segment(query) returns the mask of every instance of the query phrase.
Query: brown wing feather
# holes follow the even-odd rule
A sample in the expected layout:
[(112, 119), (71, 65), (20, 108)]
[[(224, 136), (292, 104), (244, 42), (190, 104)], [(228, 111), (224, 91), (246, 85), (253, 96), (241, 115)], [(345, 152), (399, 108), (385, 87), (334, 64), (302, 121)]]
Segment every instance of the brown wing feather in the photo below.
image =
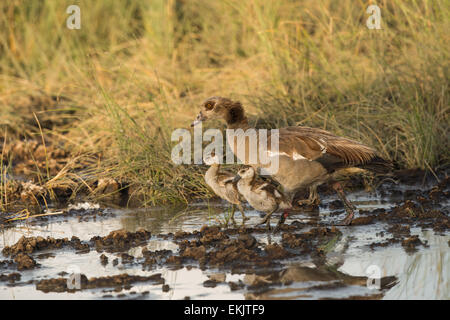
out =
[[(317, 160), (325, 155), (329, 156), (333, 156), (334, 162), (349, 165), (359, 165), (367, 163), (377, 155), (375, 150), (356, 141), (342, 137), (336, 136), (325, 130), (307, 127), (288, 127), (279, 130), (279, 151), (287, 154), (291, 156), (295, 153), (309, 160)], [(342, 161), (337, 161), (339, 159)]]

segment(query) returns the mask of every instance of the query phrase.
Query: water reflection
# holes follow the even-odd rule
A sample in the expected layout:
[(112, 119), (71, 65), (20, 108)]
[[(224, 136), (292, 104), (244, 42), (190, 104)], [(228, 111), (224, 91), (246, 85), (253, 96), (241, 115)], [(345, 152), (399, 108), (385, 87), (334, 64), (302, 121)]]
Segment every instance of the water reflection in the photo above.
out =
[[(11, 287), (0, 281), (0, 299), (28, 298), (51, 299), (89, 299), (105, 297), (117, 299), (117, 294), (100, 289), (72, 293), (43, 293), (36, 290), (34, 284), (26, 284), (27, 281), (58, 277), (58, 273), (66, 270), (68, 265), (77, 265), (87, 277), (111, 275), (123, 273), (145, 275), (161, 273), (171, 290), (163, 292), (160, 285), (136, 284), (131, 289), (122, 291), (124, 299), (182, 299), (186, 297), (194, 299), (309, 299), (363, 297), (394, 299), (449, 299), (450, 253), (448, 242), (450, 235), (435, 235), (433, 231), (423, 231), (419, 229), (411, 229), (411, 234), (418, 234), (422, 241), (428, 241), (429, 246), (411, 254), (406, 252), (399, 244), (373, 250), (369, 248), (370, 243), (387, 240), (379, 235), (387, 227), (382, 222), (365, 226), (341, 227), (343, 235), (328, 254), (324, 263), (318, 264), (308, 257), (286, 262), (285, 266), (276, 270), (262, 270), (257, 274), (233, 274), (225, 272), (224, 279), (214, 287), (205, 287), (203, 283), (220, 270), (201, 270), (196, 267), (173, 270), (164, 267), (148, 271), (138, 264), (101, 266), (98, 253), (93, 250), (86, 254), (77, 254), (70, 250), (61, 250), (50, 256), (43, 255), (36, 259), (42, 268), (23, 272), (20, 286)], [(144, 227), (154, 235), (146, 246), (151, 251), (165, 249), (176, 251), (178, 246), (155, 235), (162, 233), (199, 230), (203, 224), (216, 224), (223, 219), (225, 208), (221, 202), (178, 207), (143, 209), (109, 209), (114, 216), (91, 218), (87, 221), (69, 217), (53, 217), (47, 222), (41, 224), (28, 221), (17, 227), (0, 230), (0, 250), (6, 245), (11, 245), (17, 242), (21, 236), (49, 236), (57, 238), (76, 236), (85, 241), (96, 235), (104, 236), (114, 230), (124, 228), (132, 232)], [(341, 218), (332, 215), (326, 204), (334, 199), (325, 199), (325, 206), (314, 212), (297, 212), (288, 218), (287, 223), (297, 220), (307, 221), (320, 219), (325, 225)], [(392, 204), (384, 198), (380, 199), (375, 195), (353, 194), (349, 197), (360, 208), (370, 210), (378, 208), (389, 208)], [(380, 289), (373, 290), (367, 287), (367, 270), (372, 266), (378, 267), (384, 282)], [(255, 236), (261, 244), (281, 241), (280, 235), (269, 236), (261, 234)], [(250, 218), (249, 225), (260, 220), (259, 213), (249, 209), (246, 215)], [(129, 251), (136, 259), (141, 257), (142, 246)], [(244, 287), (233, 288), (228, 282), (245, 283)], [(394, 276), (398, 283), (392, 287), (386, 287), (387, 283), (393, 283)], [(118, 254), (106, 254), (111, 262)], [(5, 273), (10, 271), (0, 270)]]

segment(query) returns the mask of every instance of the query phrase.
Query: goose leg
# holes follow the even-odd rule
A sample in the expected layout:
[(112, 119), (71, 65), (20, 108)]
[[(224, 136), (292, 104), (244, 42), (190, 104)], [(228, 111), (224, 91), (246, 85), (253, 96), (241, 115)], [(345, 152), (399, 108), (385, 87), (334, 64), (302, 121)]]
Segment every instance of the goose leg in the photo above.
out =
[(354, 210), (356, 210), (356, 208), (346, 197), (342, 186), (339, 182), (335, 182), (332, 187), (337, 193), (340, 199), (343, 201), (347, 215), (339, 224), (340, 225), (350, 225), (353, 219), (354, 215)]
[(282, 224), (284, 224), (285, 221), (289, 214), (288, 210), (285, 210), (281, 215), (276, 227), (275, 228), (273, 232), (275, 233), (278, 232)]
[(317, 191), (317, 186), (311, 186), (309, 189), (310, 192), (309, 195), (308, 199), (300, 200), (298, 202), (299, 205), (318, 205), (320, 202), (320, 198)]

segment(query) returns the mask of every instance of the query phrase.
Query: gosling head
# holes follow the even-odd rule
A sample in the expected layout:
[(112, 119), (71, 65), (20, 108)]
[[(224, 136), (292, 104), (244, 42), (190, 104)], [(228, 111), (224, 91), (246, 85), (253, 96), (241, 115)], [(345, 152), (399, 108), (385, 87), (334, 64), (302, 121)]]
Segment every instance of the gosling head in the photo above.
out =
[(214, 119), (223, 119), (229, 124), (235, 123), (241, 121), (245, 118), (243, 109), (241, 103), (237, 101), (233, 101), (227, 98), (221, 97), (211, 97), (202, 102), (201, 109), (195, 120), (190, 126), (193, 127), (199, 123), (207, 120)]
[(252, 167), (249, 167), (239, 170), (236, 176), (233, 181), (236, 182), (242, 179), (243, 181), (248, 182), (252, 182), (255, 177), (255, 169)]
[(210, 154), (212, 155), (206, 156), (205, 156), (203, 160), (204, 160), (205, 164), (209, 165), (210, 166), (218, 166), (220, 165), (220, 161), (218, 156), (213, 153)]

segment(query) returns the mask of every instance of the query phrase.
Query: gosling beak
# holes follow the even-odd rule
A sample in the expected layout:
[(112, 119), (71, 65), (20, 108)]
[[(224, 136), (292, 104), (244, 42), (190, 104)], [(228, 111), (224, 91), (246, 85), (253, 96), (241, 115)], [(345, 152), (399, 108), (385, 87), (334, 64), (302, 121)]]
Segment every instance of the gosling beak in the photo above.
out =
[(241, 176), (240, 175), (236, 175), (232, 181), (232, 183), (237, 183), (241, 178)]

